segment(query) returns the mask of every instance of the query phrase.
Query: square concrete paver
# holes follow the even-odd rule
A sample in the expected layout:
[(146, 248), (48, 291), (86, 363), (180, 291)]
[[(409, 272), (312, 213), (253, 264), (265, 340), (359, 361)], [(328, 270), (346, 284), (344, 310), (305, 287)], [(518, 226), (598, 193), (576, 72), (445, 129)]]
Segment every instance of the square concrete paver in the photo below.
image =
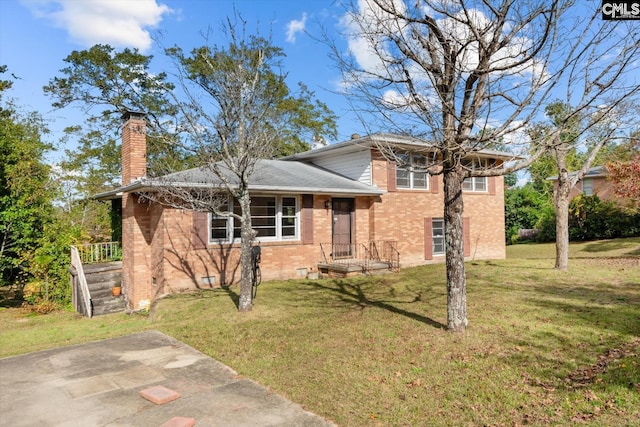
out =
[(161, 427), (193, 427), (195, 424), (196, 420), (192, 418), (182, 417), (173, 417), (165, 423), (160, 426)]
[(153, 387), (145, 389), (140, 391), (140, 395), (144, 398), (158, 405), (162, 405), (178, 399), (181, 395), (177, 392), (161, 385), (158, 385)]

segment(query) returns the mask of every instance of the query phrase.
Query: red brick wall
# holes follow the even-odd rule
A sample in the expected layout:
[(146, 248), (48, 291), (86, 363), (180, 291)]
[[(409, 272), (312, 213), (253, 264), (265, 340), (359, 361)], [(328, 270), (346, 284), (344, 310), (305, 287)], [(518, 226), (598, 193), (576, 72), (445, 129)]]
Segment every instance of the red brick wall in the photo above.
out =
[[(381, 196), (373, 205), (373, 215), (372, 240), (396, 240), (398, 244), (397, 248), (400, 254), (400, 261), (402, 266), (425, 264), (424, 251), (424, 219), (428, 217), (442, 218), (444, 206), (441, 192), (434, 193), (429, 190), (397, 189)], [(386, 190), (388, 179), (392, 179), (395, 175), (388, 170), (394, 167), (383, 158), (374, 156), (373, 165), (373, 180), (377, 186)], [(440, 176), (438, 188), (442, 189), (442, 181)]]
[[(424, 218), (443, 218), (442, 176), (438, 176), (438, 192), (415, 190), (398, 190), (379, 197), (355, 197), (355, 244), (365, 243), (371, 240), (397, 240), (403, 267), (441, 261), (443, 257), (436, 256), (433, 260), (425, 260)], [(164, 253), (162, 263), (162, 279), (156, 278), (165, 292), (178, 292), (189, 289), (210, 287), (200, 279), (206, 276), (215, 276), (215, 285), (236, 283), (240, 280), (239, 245), (210, 245), (205, 249), (194, 249), (192, 239), (193, 218), (191, 212), (165, 208), (158, 226), (162, 228)], [(302, 240), (294, 242), (262, 242), (262, 275), (265, 280), (297, 278), (302, 271), (314, 271), (322, 258), (320, 243), (331, 244), (332, 211), (324, 204), (332, 198), (325, 195), (315, 195), (313, 202), (313, 241), (309, 244), (302, 244)], [(469, 219), (470, 228), (470, 256), (477, 258), (505, 258), (503, 183), (502, 177), (495, 180), (495, 195), (484, 193), (464, 193), (465, 209), (464, 217)], [(373, 164), (373, 179), (379, 187), (386, 188), (388, 165), (384, 159), (374, 159)]]
[[(431, 189), (438, 189), (435, 193), (430, 190), (397, 189), (382, 196), (373, 206), (371, 216), (370, 236), (372, 240), (398, 240), (398, 248), (402, 266), (425, 264), (424, 238), (425, 218), (442, 218), (444, 210), (443, 187), (442, 174), (435, 177), (437, 185), (431, 185)], [(469, 252), (471, 257), (487, 259), (500, 259), (505, 257), (504, 216), (504, 186), (502, 177), (489, 178), (495, 180), (495, 194), (466, 192), (463, 196), (464, 202), (464, 217), (469, 219), (471, 248)], [(388, 170), (392, 166), (381, 156), (373, 154), (373, 180), (378, 187), (386, 189), (388, 179), (395, 175)], [(436, 256), (434, 260), (445, 258)]]
[[(158, 215), (157, 227), (162, 228), (162, 241), (163, 253), (161, 257), (154, 251), (154, 260), (161, 258), (161, 267), (155, 270), (158, 274), (155, 278), (159, 293), (180, 292), (184, 290), (213, 287), (201, 281), (203, 277), (215, 276), (215, 287), (225, 284), (237, 283), (240, 279), (239, 252), (240, 244), (211, 244), (205, 249), (194, 248), (192, 236), (193, 220), (192, 212), (168, 208), (164, 208), (161, 213), (151, 212)], [(289, 279), (299, 277), (302, 271), (317, 271), (317, 265), (322, 259), (320, 243), (331, 243), (331, 209), (325, 208), (325, 202), (331, 199), (327, 196), (314, 196), (313, 225), (313, 243), (303, 244), (302, 240), (289, 242), (262, 242), (261, 272), (264, 280), (279, 279)], [(151, 223), (157, 223), (152, 218)]]
[(495, 195), (489, 195), (485, 193), (479, 193), (467, 192), (463, 193), (464, 207), (464, 212), (463, 216), (470, 218), (470, 237), (471, 245), (470, 256), (474, 259), (504, 259), (506, 256), (505, 233), (504, 214), (504, 181), (503, 177), (491, 177), (495, 182)]
[[(624, 201), (622, 201), (617, 197), (613, 191), (613, 185), (606, 177), (602, 176), (600, 177), (595, 177), (591, 178), (593, 183), (593, 195), (597, 195), (601, 200), (605, 200), (612, 201), (624, 204)], [(573, 189), (571, 190), (569, 198), (572, 199), (579, 195), (583, 193), (582, 181), (579, 181)], [(557, 188), (557, 182), (556, 180), (554, 188)]]
[[(145, 204), (137, 204), (135, 196), (127, 195), (123, 198), (123, 251), (127, 254), (122, 261), (130, 267), (125, 269), (125, 291), (133, 309), (161, 294), (236, 283), (240, 280), (239, 245), (209, 245), (205, 248), (194, 247), (193, 231), (194, 225), (193, 212), (168, 208), (155, 204), (150, 207)], [(432, 260), (425, 260), (425, 218), (441, 218), (443, 214), (442, 176), (437, 176), (437, 192), (399, 189), (378, 197), (356, 197), (354, 217), (355, 225), (354, 244), (366, 243), (371, 240), (397, 240), (403, 267), (441, 261), (444, 257), (436, 257)], [(318, 262), (322, 260), (321, 243), (330, 244), (332, 237), (332, 210), (325, 204), (332, 199), (327, 195), (314, 195), (313, 200), (313, 239), (304, 245), (302, 240), (291, 242), (262, 242), (262, 274), (264, 280), (297, 278), (307, 272), (316, 270)], [(465, 213), (470, 225), (470, 256), (477, 258), (505, 258), (503, 183), (502, 177), (495, 180), (495, 195), (464, 193)], [(374, 184), (386, 190), (388, 177), (393, 176), (385, 159), (379, 156), (373, 160), (372, 169)], [(202, 281), (202, 277), (213, 277), (215, 282), (212, 286)]]
[(121, 148), (122, 184), (127, 185), (137, 178), (142, 177), (146, 175), (146, 125), (143, 114), (125, 113), (125, 121), (122, 127), (122, 146)]
[[(124, 293), (130, 307), (134, 309), (141, 308), (153, 298), (151, 270), (153, 262), (151, 254), (149, 250), (152, 239), (151, 230), (151, 217), (148, 205), (139, 203), (138, 196), (125, 192), (122, 199), (122, 223), (123, 271), (122, 284)], [(122, 166), (123, 184), (129, 184), (133, 179), (144, 176), (146, 172), (146, 133), (144, 115), (134, 114), (124, 117), (125, 121), (122, 127)]]
[(125, 296), (131, 309), (143, 308), (152, 298), (153, 294), (151, 286), (152, 281), (151, 268), (154, 262), (151, 255), (150, 244), (152, 240), (151, 219), (150, 212), (147, 205), (139, 202), (138, 196), (131, 194), (123, 194), (122, 224), (123, 270), (122, 284)]

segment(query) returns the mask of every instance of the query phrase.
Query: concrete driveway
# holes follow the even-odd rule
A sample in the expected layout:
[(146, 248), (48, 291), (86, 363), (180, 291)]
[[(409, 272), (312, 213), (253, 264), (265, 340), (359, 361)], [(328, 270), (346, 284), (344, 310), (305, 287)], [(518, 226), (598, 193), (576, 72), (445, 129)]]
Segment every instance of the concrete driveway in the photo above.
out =
[[(239, 377), (233, 370), (188, 346), (157, 331), (150, 331), (123, 337), (0, 359), (0, 426), (186, 426), (190, 425), (203, 426), (329, 426), (334, 425), (251, 380)], [(166, 387), (176, 399), (162, 404), (164, 397), (156, 395), (157, 386)], [(140, 394), (146, 390), (159, 400), (149, 400)]]

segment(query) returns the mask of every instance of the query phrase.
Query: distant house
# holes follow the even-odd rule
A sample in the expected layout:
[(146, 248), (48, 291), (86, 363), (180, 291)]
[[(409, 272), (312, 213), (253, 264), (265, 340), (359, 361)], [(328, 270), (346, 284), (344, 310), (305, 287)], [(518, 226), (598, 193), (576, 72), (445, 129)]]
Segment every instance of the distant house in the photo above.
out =
[[(619, 198), (614, 192), (613, 184), (609, 181), (606, 168), (603, 166), (598, 166), (589, 169), (585, 175), (570, 192), (569, 199), (571, 200), (579, 195), (591, 196), (596, 195), (602, 200), (613, 201), (621, 205), (626, 203), (627, 201)], [(554, 192), (557, 188), (558, 182), (557, 183), (558, 176), (554, 176), (547, 179), (554, 181)], [(575, 175), (575, 173), (570, 173), (570, 177)]]
[[(349, 140), (277, 160), (260, 160), (249, 184), (252, 202), (252, 222), (262, 249), (262, 279), (290, 279), (314, 274), (345, 275), (381, 268), (391, 269), (443, 261), (445, 252), (443, 183), (441, 175), (431, 175), (425, 166), (435, 152), (428, 142), (409, 137), (389, 134), (376, 134)], [(239, 224), (232, 218), (168, 207), (140, 197), (141, 192), (153, 191), (164, 181), (146, 178), (146, 155), (145, 122), (142, 114), (128, 113), (124, 118), (122, 148), (122, 187), (95, 196), (103, 200), (113, 199), (114, 206), (122, 211), (123, 291), (131, 308), (141, 308), (161, 294), (233, 284), (239, 280)], [(498, 177), (470, 178), (464, 182), (464, 251), (466, 257), (480, 259), (500, 259), (505, 257), (503, 177)], [(185, 186), (219, 185), (217, 178), (203, 169), (192, 169), (174, 174), (171, 179)], [(493, 151), (479, 151), (465, 161), (478, 167), (503, 162), (510, 155)], [(399, 164), (384, 157), (378, 149), (382, 142), (407, 161)], [(234, 209), (234, 201), (229, 199), (229, 208)]]

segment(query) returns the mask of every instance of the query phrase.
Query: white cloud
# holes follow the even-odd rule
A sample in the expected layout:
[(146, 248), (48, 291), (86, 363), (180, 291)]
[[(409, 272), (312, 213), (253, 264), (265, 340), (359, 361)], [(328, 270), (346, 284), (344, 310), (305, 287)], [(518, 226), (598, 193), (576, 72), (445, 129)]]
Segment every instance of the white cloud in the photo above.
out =
[[(358, 10), (344, 15), (340, 20), (339, 24), (345, 31), (348, 41), (349, 50), (363, 70), (367, 70), (376, 73), (384, 74), (384, 64), (380, 57), (388, 55), (385, 49), (385, 33), (400, 31), (397, 22), (370, 0), (358, 0)], [(402, 0), (389, 0), (388, 3), (399, 11), (404, 12), (406, 8)]]
[(296, 34), (305, 30), (306, 21), (307, 19), (307, 15), (304, 11), (301, 20), (293, 20), (288, 23), (287, 28), (287, 42), (294, 43), (296, 40)]
[(435, 109), (437, 104), (433, 94), (427, 91), (421, 95), (417, 95), (417, 99), (414, 98), (405, 93), (398, 92), (397, 90), (389, 89), (383, 93), (381, 101), (387, 108), (404, 112), (412, 111), (420, 114), (420, 105), (417, 103), (420, 102), (422, 106), (427, 108), (431, 107)]
[[(415, 42), (410, 34), (410, 28), (414, 27), (418, 32), (423, 31), (419, 26), (393, 17), (381, 9), (370, 0), (358, 0), (358, 9), (354, 12), (348, 13), (341, 18), (340, 25), (346, 32), (349, 51), (362, 69), (383, 76), (385, 68), (384, 62), (393, 63), (392, 54), (389, 50), (388, 34), (403, 35), (404, 41), (419, 56), (425, 55), (424, 62), (431, 62), (430, 54)], [(493, 37), (496, 30), (496, 23), (487, 17), (483, 11), (474, 8), (452, 12), (452, 9), (459, 8), (458, 3), (451, 0), (439, 0), (432, 4), (438, 10), (446, 10), (450, 15), (435, 12), (426, 6), (422, 6), (422, 11), (435, 13), (438, 26), (459, 49), (458, 67), (462, 74), (467, 74), (478, 66), (479, 41), (474, 40), (477, 33), (483, 34), (487, 42)], [(530, 60), (517, 67), (512, 66), (524, 58), (528, 49), (532, 47), (534, 41), (516, 34), (509, 43), (493, 55), (491, 65), (497, 69), (514, 67), (498, 74), (508, 74), (541, 76), (546, 71), (542, 61)], [(404, 0), (385, 0), (387, 7), (397, 10), (399, 14), (410, 13)], [(405, 64), (415, 81), (424, 81), (428, 76), (418, 67)], [(505, 25), (501, 32), (507, 33), (512, 25)], [(471, 31), (474, 27), (477, 32)]]
[[(503, 135), (503, 143), (511, 148), (515, 152), (520, 148), (525, 150), (531, 145), (531, 138), (529, 132), (529, 128), (526, 123), (520, 120), (513, 120)], [(519, 153), (520, 154), (524, 154), (527, 152)]]
[(173, 12), (170, 8), (163, 4), (159, 4), (154, 0), (22, 0), (23, 4), (29, 8), (36, 17), (50, 20), (56, 27), (66, 30), (72, 40), (81, 45), (89, 47), (95, 44), (109, 44), (115, 47), (131, 47), (146, 50), (151, 46), (151, 38), (147, 28), (152, 28), (158, 25), (164, 15)]
[(382, 100), (387, 107), (392, 108), (399, 108), (404, 109), (409, 106), (413, 102), (411, 98), (406, 95), (404, 95), (399, 92), (395, 90), (388, 90), (382, 95)]

